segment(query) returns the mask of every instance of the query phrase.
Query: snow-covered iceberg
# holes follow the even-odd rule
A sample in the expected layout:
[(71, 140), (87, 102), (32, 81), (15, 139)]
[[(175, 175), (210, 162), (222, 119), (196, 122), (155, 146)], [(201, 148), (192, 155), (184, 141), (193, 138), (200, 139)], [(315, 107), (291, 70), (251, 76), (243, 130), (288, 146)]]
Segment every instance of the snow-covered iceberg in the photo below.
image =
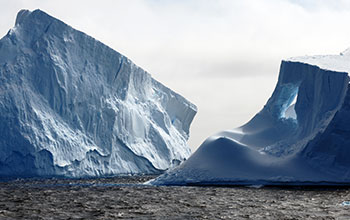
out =
[(178, 167), (150, 182), (156, 185), (218, 185), (222, 184), (231, 185), (281, 185), (346, 184), (350, 184), (350, 91), (349, 87), (350, 59), (350, 50), (339, 55), (317, 56), (292, 58), (281, 62), (279, 78), (274, 92), (262, 110), (258, 113), (246, 124), (236, 129), (221, 132), (208, 138), (190, 158)]
[(15, 26), (0, 41), (0, 176), (65, 176), (70, 177), (93, 176), (133, 173), (156, 173), (177, 164), (187, 158), (191, 152), (186, 142), (189, 136), (189, 127), (196, 113), (196, 107), (184, 98), (155, 80), (146, 72), (134, 64), (127, 58), (100, 42), (75, 29), (39, 10), (32, 11), (23, 10), (18, 13)]

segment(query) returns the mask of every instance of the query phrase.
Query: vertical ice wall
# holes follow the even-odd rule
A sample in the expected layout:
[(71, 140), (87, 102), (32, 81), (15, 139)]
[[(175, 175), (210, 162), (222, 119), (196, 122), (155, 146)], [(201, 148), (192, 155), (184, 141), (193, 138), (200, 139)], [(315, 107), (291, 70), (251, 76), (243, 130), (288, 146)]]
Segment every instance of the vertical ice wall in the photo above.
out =
[(8, 175), (13, 176), (53, 175), (76, 176), (94, 176), (127, 173), (154, 173), (168, 168), (190, 156), (190, 149), (186, 144), (189, 134), (189, 127), (196, 113), (196, 107), (184, 98), (155, 80), (147, 73), (124, 56), (98, 41), (39, 10), (32, 11), (23, 10), (18, 13), (16, 24), (0, 42), (0, 176)]

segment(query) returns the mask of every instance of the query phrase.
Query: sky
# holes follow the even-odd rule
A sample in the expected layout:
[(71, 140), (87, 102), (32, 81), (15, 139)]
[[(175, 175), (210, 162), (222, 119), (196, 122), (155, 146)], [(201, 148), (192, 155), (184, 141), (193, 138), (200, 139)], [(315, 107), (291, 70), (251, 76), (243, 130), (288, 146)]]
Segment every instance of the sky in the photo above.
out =
[(344, 0), (181, 0), (101, 0), (97, 1), (67, 0), (54, 1), (40, 0), (0, 0), (0, 35), (4, 36), (14, 24), (17, 12), (21, 9), (33, 10), (38, 8), (97, 39), (126, 56), (139, 66), (146, 70), (156, 79), (197, 105), (198, 112), (191, 126), (189, 144), (193, 151), (209, 136), (223, 130), (239, 127), (251, 119), (264, 105), (271, 94), (277, 81), (281, 60), (296, 56), (323, 54), (337, 54), (350, 47), (350, 1)]

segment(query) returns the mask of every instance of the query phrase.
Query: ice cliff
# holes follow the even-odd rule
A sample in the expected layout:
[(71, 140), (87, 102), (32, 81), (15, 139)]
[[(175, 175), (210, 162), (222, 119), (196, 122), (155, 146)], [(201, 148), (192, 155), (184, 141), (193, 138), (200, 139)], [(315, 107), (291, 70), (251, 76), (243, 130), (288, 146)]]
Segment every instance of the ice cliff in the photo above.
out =
[(0, 41), (0, 176), (65, 176), (70, 177), (93, 176), (133, 173), (156, 173), (182, 161), (190, 155), (190, 149), (186, 143), (191, 122), (196, 113), (196, 107), (190, 102), (152, 78), (149, 74), (134, 64), (127, 58), (100, 42), (75, 29), (39, 10), (32, 11), (23, 10), (18, 13), (15, 26)]
[(339, 55), (297, 57), (282, 61), (277, 85), (272, 95), (262, 110), (258, 113), (246, 124), (236, 129), (221, 132), (208, 138), (190, 158), (178, 167), (150, 182), (156, 185), (218, 185), (222, 184), (233, 185), (279, 185), (350, 184), (350, 91), (349, 86), (350, 60), (350, 54), (349, 50)]

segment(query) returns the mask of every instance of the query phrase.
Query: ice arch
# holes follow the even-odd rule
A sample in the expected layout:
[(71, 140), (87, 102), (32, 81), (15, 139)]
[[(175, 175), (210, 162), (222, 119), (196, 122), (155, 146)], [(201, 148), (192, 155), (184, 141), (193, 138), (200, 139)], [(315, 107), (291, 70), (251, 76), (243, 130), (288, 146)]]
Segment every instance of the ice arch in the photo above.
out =
[[(254, 116), (248, 123), (236, 129), (221, 132), (208, 138), (189, 159), (175, 169), (168, 172), (154, 180), (150, 183), (158, 185), (216, 185), (221, 184), (236, 185), (265, 184), (269, 185), (288, 184), (304, 185), (311, 184), (350, 184), (350, 123), (350, 99), (348, 70), (345, 65), (350, 62), (350, 56), (342, 54), (337, 56), (321, 56), (311, 59), (307, 57), (282, 61), (278, 81), (274, 92), (261, 111)], [(335, 58), (340, 62), (334, 62)]]

